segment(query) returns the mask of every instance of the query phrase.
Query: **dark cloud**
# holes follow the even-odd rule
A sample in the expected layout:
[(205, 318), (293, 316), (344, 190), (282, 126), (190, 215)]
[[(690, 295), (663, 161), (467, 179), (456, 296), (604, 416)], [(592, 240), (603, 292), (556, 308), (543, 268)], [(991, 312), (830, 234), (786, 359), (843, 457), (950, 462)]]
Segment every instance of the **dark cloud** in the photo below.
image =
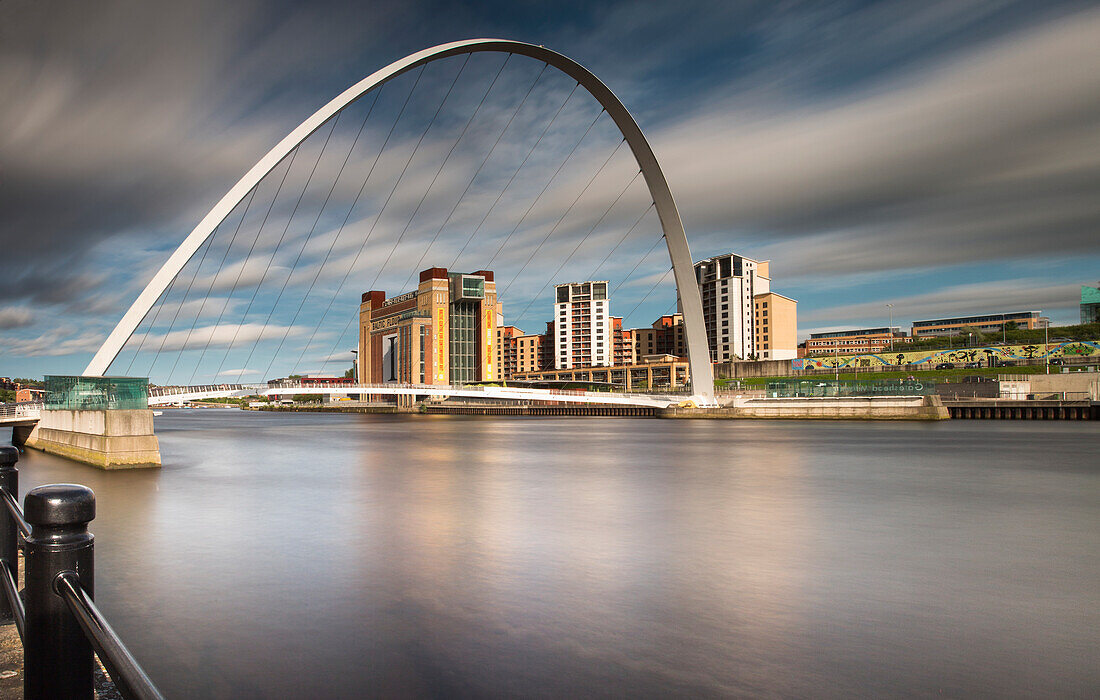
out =
[[(786, 285), (920, 271), (960, 264), (1093, 256), (1100, 217), (1100, 73), (1100, 14), (1071, 2), (784, 3), (724, 2), (563, 4), (551, 13), (533, 5), (440, 8), (429, 4), (310, 3), (298, 6), (204, 1), (180, 4), (121, 2), (0, 5), (0, 244), (20, 261), (0, 282), (0, 324), (27, 354), (77, 352), (105, 333), (182, 237), (252, 164), (311, 111), (366, 73), (411, 51), (462, 36), (508, 36), (556, 47), (601, 75), (636, 113), (665, 167), (698, 257), (730, 250), (775, 260)], [(527, 148), (572, 85), (546, 78), (449, 221), (447, 215), (537, 70), (517, 59), (493, 92), (496, 100), (458, 144), (453, 140), (502, 59), (476, 57), (439, 122), (427, 134), (388, 204), (382, 205), (459, 63), (432, 68), (343, 231), (340, 225), (404, 95), (384, 99), (322, 211), (364, 111), (349, 113), (319, 161), (323, 129), (297, 155), (286, 192), (297, 192), (316, 161), (316, 180), (300, 201), (285, 195), (265, 214), (277, 178), (266, 180), (231, 251), (212, 247), (208, 261), (185, 271), (195, 288), (184, 308), (211, 317), (226, 304), (225, 321), (244, 327), (275, 300), (261, 293), (252, 307), (247, 290), (203, 308), (197, 294), (222, 293), (237, 281), (287, 287), (323, 309), (347, 273), (351, 295), (370, 284), (397, 289), (417, 265), (449, 265)], [(507, 238), (494, 263), (503, 289), (536, 251), (541, 273), (581, 279), (648, 205), (644, 189), (635, 186), (617, 207), (604, 213), (634, 170), (628, 158), (617, 158), (578, 200), (579, 189), (615, 144), (617, 135), (597, 129), (547, 193), (538, 192), (595, 112), (580, 99), (573, 101), (457, 264), (481, 268)], [(656, 226), (649, 220), (599, 272), (619, 284), (648, 248)], [(635, 270), (617, 305), (626, 311), (668, 268), (660, 249)], [(518, 279), (505, 299), (509, 310), (526, 308), (544, 280)], [(71, 330), (28, 338), (26, 316)], [(177, 332), (160, 320), (154, 336)], [(327, 258), (326, 270), (315, 277), (311, 268)]]

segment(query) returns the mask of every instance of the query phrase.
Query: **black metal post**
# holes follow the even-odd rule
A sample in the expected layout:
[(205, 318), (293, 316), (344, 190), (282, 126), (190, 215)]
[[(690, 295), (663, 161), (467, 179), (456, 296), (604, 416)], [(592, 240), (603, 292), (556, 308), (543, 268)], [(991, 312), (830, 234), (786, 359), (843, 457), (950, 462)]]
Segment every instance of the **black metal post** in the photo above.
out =
[(71, 613), (66, 602), (55, 589), (55, 582), (63, 572), (75, 572), (90, 598), (94, 592), (93, 539), (86, 526), (95, 517), (95, 496), (90, 488), (72, 484), (54, 484), (33, 489), (24, 498), (24, 516), (33, 528), (25, 546), (26, 637), (24, 641), (24, 697), (30, 700), (58, 698), (93, 698), (93, 649), (78, 622)]
[[(12, 572), (18, 572), (18, 533), (14, 518), (7, 512), (7, 506), (0, 508), (0, 562), (7, 565)], [(18, 471), (15, 466), (18, 460), (18, 449), (12, 446), (0, 446), (0, 489), (10, 494), (13, 498), (18, 499)], [(13, 612), (6, 595), (0, 595), (0, 623), (6, 623), (14, 618)]]

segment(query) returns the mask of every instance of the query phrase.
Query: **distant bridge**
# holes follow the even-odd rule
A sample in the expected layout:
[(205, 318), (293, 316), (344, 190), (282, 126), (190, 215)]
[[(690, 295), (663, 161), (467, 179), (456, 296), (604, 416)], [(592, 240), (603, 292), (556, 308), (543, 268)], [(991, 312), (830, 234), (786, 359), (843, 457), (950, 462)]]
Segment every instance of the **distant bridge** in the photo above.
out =
[(301, 394), (395, 396), (426, 396), (569, 403), (638, 406), (664, 408), (687, 400), (687, 395), (665, 394), (653, 394), (553, 389), (541, 389), (522, 387), (468, 385), (431, 385), (396, 383), (341, 385), (315, 384), (296, 382), (281, 382), (274, 384), (221, 384), (179, 387), (158, 387), (150, 390), (149, 406), (164, 405), (215, 398), (239, 398), (249, 396), (269, 396), (289, 394)]

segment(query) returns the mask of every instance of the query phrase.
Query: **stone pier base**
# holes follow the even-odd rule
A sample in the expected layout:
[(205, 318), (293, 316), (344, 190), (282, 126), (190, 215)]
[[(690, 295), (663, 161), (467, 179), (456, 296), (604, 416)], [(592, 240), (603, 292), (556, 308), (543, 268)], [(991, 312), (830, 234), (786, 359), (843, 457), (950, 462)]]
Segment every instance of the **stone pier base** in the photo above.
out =
[(109, 410), (43, 410), (37, 426), (27, 434), (12, 437), (21, 440), (25, 446), (65, 457), (104, 469), (161, 467), (161, 459), (158, 441), (154, 434), (152, 409), (114, 409)]

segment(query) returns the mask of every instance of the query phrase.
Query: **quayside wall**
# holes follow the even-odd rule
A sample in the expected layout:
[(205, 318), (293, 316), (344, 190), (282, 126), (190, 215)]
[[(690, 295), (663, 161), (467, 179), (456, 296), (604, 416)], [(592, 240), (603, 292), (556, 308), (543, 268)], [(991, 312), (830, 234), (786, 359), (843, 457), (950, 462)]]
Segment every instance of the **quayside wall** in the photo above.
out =
[(951, 417), (938, 396), (915, 396), (911, 397), (808, 397), (786, 398), (735, 398), (727, 405), (717, 408), (671, 407), (660, 412), (661, 417), (670, 418), (759, 419), (875, 420), (945, 420)]

